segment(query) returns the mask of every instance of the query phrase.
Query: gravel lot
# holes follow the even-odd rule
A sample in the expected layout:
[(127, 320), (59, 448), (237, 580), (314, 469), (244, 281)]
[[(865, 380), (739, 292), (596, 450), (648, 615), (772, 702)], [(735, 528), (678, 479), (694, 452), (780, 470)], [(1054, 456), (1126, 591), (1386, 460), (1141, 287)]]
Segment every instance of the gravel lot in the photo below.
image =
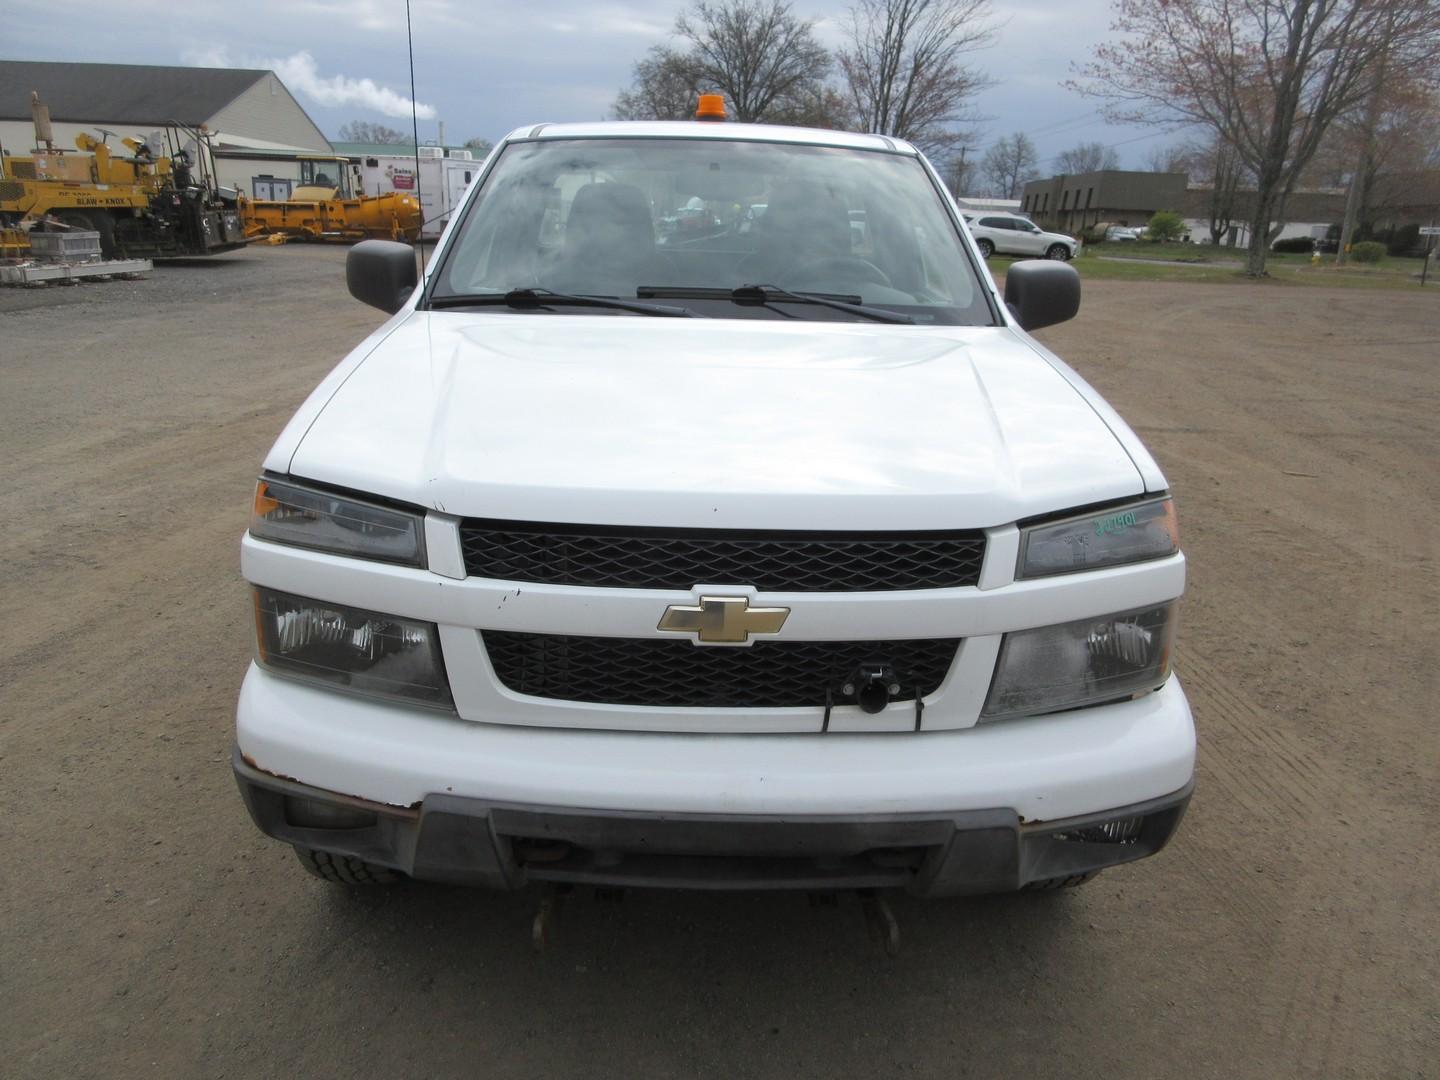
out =
[(1150, 443), (1175, 486), (1192, 574), (1177, 658), (1202, 730), (1197, 795), (1176, 843), (1157, 859), (1110, 872), (1076, 894), (895, 904), (905, 940), (893, 961), (868, 946), (857, 905), (811, 910), (802, 897), (633, 894), (621, 905), (572, 902), (549, 954), (532, 956), (527, 935), (535, 898), (423, 887), (351, 895), (304, 876), (289, 852), (254, 831), (230, 780), (231, 711), (253, 633), (236, 551), (255, 471), (279, 428), (320, 376), (382, 317), (344, 295), (341, 249), (265, 248), (158, 270), (146, 281), (0, 294), (0, 487), (7, 505), (0, 560), (0, 809), (6, 858), (0, 876), (0, 1072), (13, 1077), (246, 1076), (771, 1076), (1440, 1077), (1440, 740), (1437, 736), (1440, 512), (1440, 293), (1093, 282), (1079, 319), (1042, 335), (1090, 377)]

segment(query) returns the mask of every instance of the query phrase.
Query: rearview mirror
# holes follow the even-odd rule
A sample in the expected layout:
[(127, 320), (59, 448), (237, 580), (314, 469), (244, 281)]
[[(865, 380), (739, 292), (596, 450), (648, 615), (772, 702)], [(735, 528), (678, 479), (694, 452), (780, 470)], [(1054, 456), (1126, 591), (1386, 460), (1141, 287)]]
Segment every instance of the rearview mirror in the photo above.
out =
[(419, 280), (415, 252), (409, 245), (383, 240), (365, 240), (352, 247), (347, 255), (346, 268), (347, 284), (352, 297), (391, 314), (397, 312), (408, 300)]
[(713, 202), (736, 202), (751, 194), (755, 184), (755, 177), (749, 174), (720, 168), (718, 161), (707, 168), (688, 168), (681, 171), (676, 178), (676, 191), (686, 195), (697, 195), (703, 200)]
[(1048, 260), (1015, 263), (1006, 271), (1005, 304), (1021, 327), (1029, 331), (1067, 321), (1076, 315), (1080, 304), (1081, 284), (1078, 272), (1068, 264)]

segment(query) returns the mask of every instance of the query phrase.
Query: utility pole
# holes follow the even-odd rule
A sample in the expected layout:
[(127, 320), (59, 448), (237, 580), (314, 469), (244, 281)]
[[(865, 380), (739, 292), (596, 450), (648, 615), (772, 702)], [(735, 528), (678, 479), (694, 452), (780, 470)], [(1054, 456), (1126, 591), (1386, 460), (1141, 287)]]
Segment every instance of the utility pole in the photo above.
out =
[(963, 144), (959, 148), (959, 155), (952, 165), (952, 177), (951, 182), (954, 196), (961, 199), (964, 194), (960, 189), (967, 179), (966, 158), (968, 152), (973, 147)]

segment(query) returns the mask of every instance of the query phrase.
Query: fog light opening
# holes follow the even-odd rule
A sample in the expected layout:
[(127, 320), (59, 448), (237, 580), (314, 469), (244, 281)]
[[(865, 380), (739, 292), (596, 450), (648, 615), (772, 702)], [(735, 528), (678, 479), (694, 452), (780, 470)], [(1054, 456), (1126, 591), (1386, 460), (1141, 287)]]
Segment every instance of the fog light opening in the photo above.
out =
[(1095, 825), (1087, 826), (1053, 834), (1054, 839), (1071, 842), (1109, 844), (1133, 844), (1138, 842), (1145, 819), (1143, 815), (1113, 820)]
[(374, 826), (378, 820), (375, 812), (342, 805), (338, 805), (300, 797), (286, 796), (285, 801), (285, 816), (288, 823), (298, 827), (328, 829), (356, 829)]

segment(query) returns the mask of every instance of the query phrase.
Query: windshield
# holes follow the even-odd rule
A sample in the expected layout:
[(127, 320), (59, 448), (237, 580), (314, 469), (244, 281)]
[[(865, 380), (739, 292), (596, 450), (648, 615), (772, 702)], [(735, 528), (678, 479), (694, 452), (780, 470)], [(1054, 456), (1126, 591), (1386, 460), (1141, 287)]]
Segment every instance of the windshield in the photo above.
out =
[[(730, 301), (729, 292), (743, 285), (768, 285), (793, 294), (810, 293), (909, 315), (916, 323), (989, 324), (994, 321), (939, 194), (918, 158), (894, 153), (788, 144), (684, 138), (593, 138), (522, 141), (507, 145), (466, 214), (440, 266), (430, 300), (498, 297), (527, 288), (576, 297), (672, 297), (705, 316), (737, 318), (857, 319), (856, 313), (774, 296), (764, 303)], [(554, 303), (538, 310), (580, 311)]]

